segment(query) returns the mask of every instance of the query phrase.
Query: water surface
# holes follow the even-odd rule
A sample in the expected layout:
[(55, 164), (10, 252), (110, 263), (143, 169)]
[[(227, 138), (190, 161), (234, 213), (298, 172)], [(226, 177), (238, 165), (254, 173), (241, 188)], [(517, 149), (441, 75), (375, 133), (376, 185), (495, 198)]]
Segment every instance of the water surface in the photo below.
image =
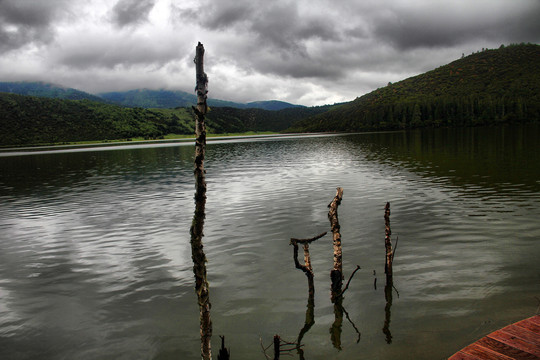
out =
[[(540, 169), (539, 126), (512, 128), (505, 127), (328, 136), (222, 140), (208, 144), (206, 165), (208, 186), (205, 243), (214, 329), (213, 346), (216, 358), (220, 335), (224, 335), (235, 359), (264, 359), (260, 344), (270, 345), (274, 333), (293, 342), (304, 326), (308, 293), (306, 276), (294, 266), (289, 238), (309, 238), (329, 229), (327, 207), (339, 185), (345, 189), (339, 212), (343, 242), (344, 271), (347, 276), (360, 265), (342, 304), (350, 319), (343, 318), (339, 350), (332, 342), (329, 330), (336, 319), (330, 297), (331, 237), (327, 235), (310, 246), (315, 278), (315, 323), (302, 338), (304, 357), (310, 359), (442, 359), (497, 328), (535, 313), (540, 295), (540, 251), (536, 243), (540, 235)], [(0, 155), (0, 359), (199, 359), (199, 324), (188, 232), (194, 211), (193, 144), (177, 143), (52, 152)], [(394, 267), (394, 290), (391, 303), (386, 302), (384, 288), (384, 202), (390, 201), (393, 239), (399, 238)]]

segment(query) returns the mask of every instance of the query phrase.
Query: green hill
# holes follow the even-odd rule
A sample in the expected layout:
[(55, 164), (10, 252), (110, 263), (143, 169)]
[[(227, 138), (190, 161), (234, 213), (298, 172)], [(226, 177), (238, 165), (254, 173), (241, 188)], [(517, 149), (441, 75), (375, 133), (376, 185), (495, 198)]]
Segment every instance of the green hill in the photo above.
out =
[[(0, 146), (18, 146), (83, 141), (96, 141), (126, 139), (135, 137), (152, 138), (159, 138), (169, 134), (181, 134), (190, 135), (194, 134), (194, 117), (190, 108), (179, 107), (174, 109), (147, 109), (139, 107), (132, 108), (86, 100), (70, 100), (0, 93)], [(298, 107), (272, 111), (260, 109), (240, 109), (215, 107), (207, 114), (207, 127), (209, 133), (218, 134), (254, 131), (281, 131), (291, 126), (293, 122), (299, 119), (326, 111), (329, 107), (306, 108)]]
[(227, 107), (212, 107), (207, 116), (209, 124), (216, 130), (222, 132), (268, 131), (280, 132), (285, 130), (291, 126), (297, 121), (308, 117), (323, 113), (334, 107), (336, 105), (327, 105), (315, 107), (289, 107), (278, 110), (267, 110), (260, 108), (252, 108), (242, 109)]
[(299, 121), (289, 130), (298, 132), (313, 131), (361, 131), (446, 126), (466, 126), (513, 122), (540, 121), (540, 45), (520, 44), (478, 52), (426, 73), (381, 88), (325, 113)]
[(172, 109), (156, 109), (126, 108), (115, 105), (107, 104), (85, 100), (70, 100), (56, 99), (0, 93), (0, 146), (11, 146), (45, 144), (65, 142), (125, 139), (136, 137), (156, 138), (168, 133), (185, 134), (193, 134), (194, 130), (191, 112), (184, 108)]

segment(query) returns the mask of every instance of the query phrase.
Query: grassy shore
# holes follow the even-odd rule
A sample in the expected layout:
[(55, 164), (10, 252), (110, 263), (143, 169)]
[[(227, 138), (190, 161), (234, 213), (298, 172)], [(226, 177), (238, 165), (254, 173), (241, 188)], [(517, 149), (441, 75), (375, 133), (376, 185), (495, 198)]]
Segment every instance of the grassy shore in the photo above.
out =
[[(37, 144), (30, 144), (19, 146), (0, 146), (0, 150), (35, 148), (46, 147), (58, 147), (62, 146), (71, 147), (97, 146), (110, 145), (116, 145), (130, 143), (136, 144), (137, 143), (153, 143), (160, 142), (181, 141), (185, 140), (186, 141), (192, 140), (196, 137), (194, 135), (178, 134), (168, 134), (162, 137), (154, 139), (149, 138), (137, 137), (125, 139), (84, 141), (72, 142), (41, 143)], [(211, 138), (242, 137), (278, 135), (280, 133), (272, 132), (262, 132), (248, 131), (250, 132), (236, 133), (231, 133), (217, 134), (207, 133), (207, 137)]]

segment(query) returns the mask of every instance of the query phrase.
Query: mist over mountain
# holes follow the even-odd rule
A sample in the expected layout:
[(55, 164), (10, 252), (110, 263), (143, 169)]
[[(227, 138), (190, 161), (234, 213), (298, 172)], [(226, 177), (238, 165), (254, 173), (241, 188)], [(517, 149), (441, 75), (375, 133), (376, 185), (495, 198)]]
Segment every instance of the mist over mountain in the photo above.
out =
[[(188, 107), (197, 104), (197, 95), (178, 90), (165, 90), (137, 89), (125, 91), (109, 92), (96, 94), (92, 94), (72, 88), (67, 88), (60, 85), (42, 82), (0, 82), (0, 92), (31, 96), (73, 100), (81, 100), (85, 99), (93, 101), (112, 103), (122, 106), (129, 107), (154, 108), (164, 108)], [(208, 105), (212, 107), (228, 107), (245, 109), (254, 108), (269, 110), (279, 110), (294, 107), (303, 107), (303, 106), (275, 100), (263, 101), (258, 101), (247, 103), (240, 103), (224, 100), (209, 98)]]

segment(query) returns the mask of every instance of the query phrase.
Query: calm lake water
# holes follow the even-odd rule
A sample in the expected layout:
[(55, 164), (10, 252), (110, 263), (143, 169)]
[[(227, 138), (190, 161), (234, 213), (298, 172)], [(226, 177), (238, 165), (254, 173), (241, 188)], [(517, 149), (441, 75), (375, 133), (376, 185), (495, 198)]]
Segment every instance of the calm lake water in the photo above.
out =
[[(305, 359), (442, 359), (497, 328), (535, 314), (540, 296), (540, 126), (507, 127), (323, 136), (303, 136), (209, 142), (206, 161), (208, 190), (205, 242), (214, 333), (212, 343), (215, 358), (223, 334), (234, 359), (265, 359), (260, 344), (270, 345), (274, 334), (294, 342), (305, 324), (308, 294), (306, 275), (294, 267), (290, 237), (309, 238), (329, 229), (327, 206), (339, 186), (344, 188), (343, 202), (339, 208), (345, 279), (360, 264), (342, 303), (348, 317), (343, 318), (339, 345), (329, 332), (335, 320), (334, 307), (330, 300), (330, 271), (332, 267), (332, 242), (330, 234), (312, 243), (310, 250), (315, 276), (314, 323), (302, 339)], [(21, 154), (0, 152), (0, 359), (200, 359), (199, 317), (192, 266), (189, 230), (194, 211), (193, 144), (178, 143)], [(390, 202), (393, 241), (399, 238), (394, 264), (394, 287), (391, 303), (386, 301), (384, 287), (384, 204)], [(292, 359), (301, 356), (292, 350)]]

